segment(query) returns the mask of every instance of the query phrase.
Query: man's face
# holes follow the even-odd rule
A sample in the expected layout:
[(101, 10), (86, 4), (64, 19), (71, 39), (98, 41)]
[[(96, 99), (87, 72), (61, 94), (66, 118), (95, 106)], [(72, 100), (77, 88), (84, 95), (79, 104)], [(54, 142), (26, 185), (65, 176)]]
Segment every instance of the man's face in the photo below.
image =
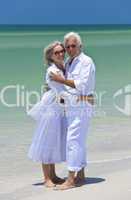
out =
[(65, 46), (66, 51), (71, 58), (72, 58), (78, 55), (80, 51), (80, 47), (76, 39), (72, 37), (70, 38), (66, 41)]

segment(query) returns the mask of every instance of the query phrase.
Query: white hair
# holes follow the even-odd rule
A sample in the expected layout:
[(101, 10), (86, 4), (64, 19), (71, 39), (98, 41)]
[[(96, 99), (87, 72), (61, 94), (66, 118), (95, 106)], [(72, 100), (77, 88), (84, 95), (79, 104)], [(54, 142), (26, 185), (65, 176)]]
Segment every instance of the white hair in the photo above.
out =
[(64, 37), (64, 45), (65, 45), (67, 41), (71, 38), (77, 39), (76, 40), (77, 42), (80, 47), (82, 46), (82, 43), (81, 38), (79, 34), (75, 32), (71, 32), (67, 33)]
[(51, 43), (46, 47), (45, 47), (44, 51), (43, 49), (45, 63), (48, 65), (50, 65), (54, 62), (52, 58), (53, 53), (53, 49), (57, 46), (60, 46), (64, 49), (62, 50), (66, 50), (64, 48), (63, 42), (62, 44), (60, 41), (55, 41)]

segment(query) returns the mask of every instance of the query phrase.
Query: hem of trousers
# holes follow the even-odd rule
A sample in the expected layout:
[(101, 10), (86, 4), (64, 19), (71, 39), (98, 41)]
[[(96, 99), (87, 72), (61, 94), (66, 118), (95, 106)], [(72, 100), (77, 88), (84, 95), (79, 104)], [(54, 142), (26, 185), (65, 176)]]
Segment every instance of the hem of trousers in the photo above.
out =
[(82, 167), (69, 167), (68, 165), (68, 170), (73, 172), (77, 172), (81, 170), (83, 168), (87, 166), (87, 164), (84, 165), (80, 166)]

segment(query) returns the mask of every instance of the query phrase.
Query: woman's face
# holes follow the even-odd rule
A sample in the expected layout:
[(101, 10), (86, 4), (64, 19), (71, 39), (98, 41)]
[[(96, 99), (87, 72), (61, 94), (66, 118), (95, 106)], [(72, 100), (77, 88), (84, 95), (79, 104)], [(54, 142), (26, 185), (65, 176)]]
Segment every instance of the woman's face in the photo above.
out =
[(60, 45), (58, 45), (54, 47), (53, 51), (52, 58), (55, 63), (62, 63), (64, 60), (65, 52), (64, 48)]

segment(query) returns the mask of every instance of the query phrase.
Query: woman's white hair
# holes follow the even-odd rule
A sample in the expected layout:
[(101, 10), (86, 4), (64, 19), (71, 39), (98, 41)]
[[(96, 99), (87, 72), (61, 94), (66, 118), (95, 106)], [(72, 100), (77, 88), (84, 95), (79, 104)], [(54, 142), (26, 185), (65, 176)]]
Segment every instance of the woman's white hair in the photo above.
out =
[(64, 37), (64, 45), (66, 45), (67, 41), (71, 38), (72, 38), (76, 39), (77, 43), (80, 47), (82, 47), (82, 43), (81, 38), (79, 34), (75, 32), (71, 32), (67, 33)]
[(43, 52), (44, 54), (44, 60), (47, 65), (50, 65), (54, 62), (52, 58), (53, 50), (55, 47), (59, 45), (64, 49), (64, 45), (59, 41), (55, 41), (51, 43), (46, 47), (45, 48)]

